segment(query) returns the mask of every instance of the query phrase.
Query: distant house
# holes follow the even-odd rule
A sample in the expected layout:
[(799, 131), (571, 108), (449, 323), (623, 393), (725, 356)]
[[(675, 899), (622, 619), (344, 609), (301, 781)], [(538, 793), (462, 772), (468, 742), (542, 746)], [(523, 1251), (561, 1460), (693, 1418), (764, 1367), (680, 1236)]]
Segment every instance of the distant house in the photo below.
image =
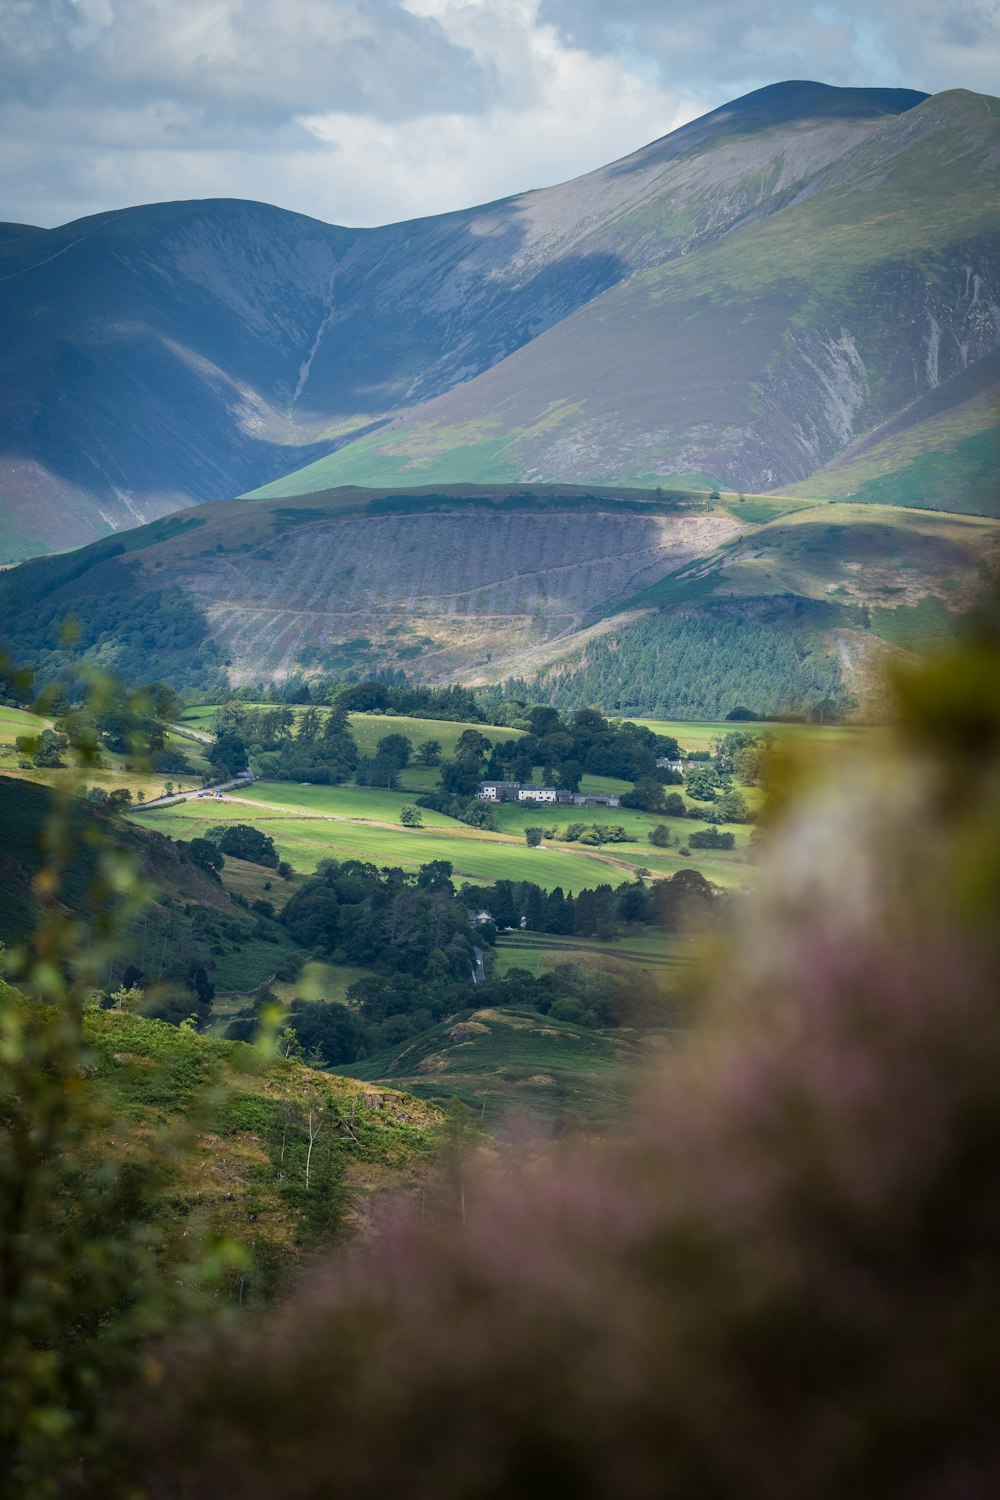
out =
[(516, 782), (504, 781), (488, 781), (481, 783), (476, 795), (479, 799), (496, 802), (517, 799), (520, 788), (520, 784)]
[(467, 909), (467, 916), (470, 926), (479, 927), (490, 923), (494, 920), (492, 913), (484, 909)]
[(663, 757), (656, 760), (656, 767), (660, 769), (666, 769), (679, 774), (683, 772), (683, 762), (679, 759)]
[(566, 805), (620, 807), (620, 798), (611, 794), (591, 794), (573, 793), (566, 790), (507, 781), (489, 781), (481, 783), (476, 795), (479, 799), (492, 802), (511, 801), (543, 803)]

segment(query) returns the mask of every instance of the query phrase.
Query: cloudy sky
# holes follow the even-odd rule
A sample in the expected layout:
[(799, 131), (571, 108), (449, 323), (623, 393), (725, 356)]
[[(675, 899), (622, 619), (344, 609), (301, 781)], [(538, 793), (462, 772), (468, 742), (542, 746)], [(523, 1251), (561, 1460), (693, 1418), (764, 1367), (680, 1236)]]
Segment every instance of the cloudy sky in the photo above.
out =
[(360, 226), (449, 210), (565, 179), (620, 156), (742, 93), (782, 78), (810, 78), (838, 84), (1000, 91), (1000, 0), (955, 4), (937, 0), (770, 0), (765, 7), (739, 0), (0, 0), (0, 219), (51, 225), (104, 209), (167, 199), (224, 196), (261, 199), (333, 222)]

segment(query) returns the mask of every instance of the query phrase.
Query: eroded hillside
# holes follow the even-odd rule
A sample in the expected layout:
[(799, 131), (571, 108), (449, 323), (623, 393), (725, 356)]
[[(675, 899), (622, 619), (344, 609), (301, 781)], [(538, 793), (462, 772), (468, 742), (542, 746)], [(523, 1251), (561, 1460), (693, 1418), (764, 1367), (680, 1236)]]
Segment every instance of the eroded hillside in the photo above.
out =
[(294, 527), (250, 551), (169, 565), (155, 574), (156, 587), (177, 586), (201, 604), (234, 685), (281, 678), (307, 664), (399, 665), (426, 681), (450, 681), (476, 670), (502, 669), (507, 658), (572, 635), (585, 624), (692, 559), (709, 552), (742, 528), (725, 510), (679, 517), (593, 510), (579, 514), (484, 514), (478, 511), (409, 516), (332, 518)]

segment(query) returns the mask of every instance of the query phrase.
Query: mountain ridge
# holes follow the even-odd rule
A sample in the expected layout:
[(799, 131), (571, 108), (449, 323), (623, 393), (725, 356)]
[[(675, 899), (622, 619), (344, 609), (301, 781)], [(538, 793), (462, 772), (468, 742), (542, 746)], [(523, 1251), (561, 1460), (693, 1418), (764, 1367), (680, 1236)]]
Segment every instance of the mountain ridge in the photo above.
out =
[[(643, 484), (668, 475), (700, 475), (731, 486), (759, 490), (803, 480), (923, 393), (995, 351), (1000, 337), (1000, 220), (987, 175), (1000, 155), (1000, 103), (985, 142), (971, 95), (956, 91), (936, 96), (875, 130), (849, 155), (829, 164), (779, 213), (742, 222), (693, 256), (664, 261), (605, 292), (474, 380), (420, 407), (396, 414), (390, 426), (340, 455), (257, 491), (269, 495), (340, 483), (413, 484), (457, 476), (448, 461), (459, 452), (466, 477), (483, 482), (530, 478)], [(728, 343), (756, 363), (738, 380), (722, 358)], [(958, 148), (971, 166), (932, 174), (937, 155)], [(808, 396), (800, 420), (790, 383), (823, 387), (823, 401)], [(674, 382), (658, 360), (663, 349), (686, 368)], [(934, 188), (915, 194), (913, 177), (922, 173)], [(654, 428), (661, 405), (668, 409), (667, 423)]]
[(112, 211), (54, 229), (0, 236), (0, 321), (6, 358), (0, 359), (0, 422), (5, 433), (0, 471), (8, 559), (79, 541), (199, 501), (258, 487), (340, 446), (353, 447), (418, 402), (466, 385), (644, 269), (678, 259), (770, 209), (891, 120), (927, 102), (917, 91), (839, 90), (819, 84), (789, 83), (758, 91), (583, 177), (467, 210), (370, 229), (347, 229), (242, 200), (206, 200)]

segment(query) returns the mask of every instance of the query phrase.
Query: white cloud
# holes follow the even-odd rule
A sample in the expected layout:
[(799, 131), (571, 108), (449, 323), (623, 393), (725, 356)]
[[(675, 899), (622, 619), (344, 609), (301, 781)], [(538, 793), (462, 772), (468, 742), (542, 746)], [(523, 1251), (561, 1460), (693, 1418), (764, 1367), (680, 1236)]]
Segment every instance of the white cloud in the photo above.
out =
[(736, 0), (459, 0), (0, 0), (0, 217), (51, 224), (110, 207), (170, 198), (209, 196), (252, 197), (346, 224), (370, 224), (458, 208), (570, 177), (618, 157), (750, 88), (796, 75), (840, 83), (992, 89), (1000, 72), (1000, 1), (904, 9), (899, 0), (774, 0), (765, 10)]

